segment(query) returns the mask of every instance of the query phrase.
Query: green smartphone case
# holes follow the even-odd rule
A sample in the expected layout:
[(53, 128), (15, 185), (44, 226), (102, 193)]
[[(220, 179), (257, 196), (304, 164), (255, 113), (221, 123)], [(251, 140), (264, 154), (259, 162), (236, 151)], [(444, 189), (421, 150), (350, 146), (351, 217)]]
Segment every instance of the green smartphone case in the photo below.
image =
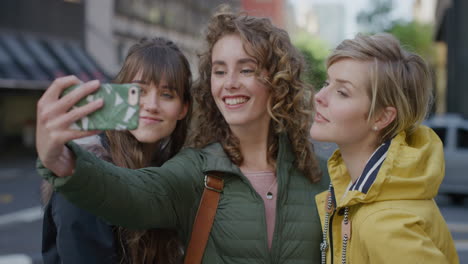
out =
[[(71, 128), (78, 130), (132, 130), (138, 128), (139, 112), (139, 98), (140, 88), (134, 84), (111, 84), (107, 83), (101, 85), (98, 91), (89, 95), (78, 102), (73, 108), (79, 107), (98, 99), (103, 98), (104, 102), (104, 106), (96, 111), (72, 124)], [(79, 88), (81, 85), (75, 85), (66, 89), (62, 95), (63, 96), (75, 89)]]

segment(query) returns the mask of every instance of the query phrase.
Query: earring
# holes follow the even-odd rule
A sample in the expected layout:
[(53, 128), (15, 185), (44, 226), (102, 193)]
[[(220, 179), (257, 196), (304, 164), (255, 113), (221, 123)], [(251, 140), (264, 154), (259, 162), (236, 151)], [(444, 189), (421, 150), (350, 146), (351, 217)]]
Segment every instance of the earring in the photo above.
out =
[(374, 131), (378, 131), (378, 127), (376, 126), (374, 126), (373, 129)]

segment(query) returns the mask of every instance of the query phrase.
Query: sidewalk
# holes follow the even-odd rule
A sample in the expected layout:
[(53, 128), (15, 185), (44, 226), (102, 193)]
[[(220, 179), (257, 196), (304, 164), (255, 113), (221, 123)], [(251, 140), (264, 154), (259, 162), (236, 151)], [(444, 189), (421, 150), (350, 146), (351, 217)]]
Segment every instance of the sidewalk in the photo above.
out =
[(40, 202), (40, 185), (41, 179), (37, 174), (35, 168), (35, 163), (37, 156), (35, 149), (20, 147), (12, 148), (4, 147), (0, 155), (0, 264), (38, 264), (42, 263), (40, 252), (41, 248), (42, 216), (42, 210)]
[(16, 254), (12, 255), (0, 256), (0, 264), (32, 264), (33, 262), (33, 260), (28, 256), (21, 254)]

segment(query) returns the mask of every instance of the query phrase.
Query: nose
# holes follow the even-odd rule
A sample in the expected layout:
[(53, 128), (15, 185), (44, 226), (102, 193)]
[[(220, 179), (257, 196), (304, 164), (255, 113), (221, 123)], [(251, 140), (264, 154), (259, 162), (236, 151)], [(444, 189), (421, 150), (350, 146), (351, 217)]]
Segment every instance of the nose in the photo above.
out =
[(323, 88), (317, 92), (314, 97), (316, 103), (323, 106), (326, 106), (326, 95), (327, 93), (326, 88)]
[(141, 103), (141, 107), (145, 110), (149, 112), (158, 112), (160, 103), (159, 101), (159, 97), (156, 91), (156, 89), (152, 89), (152, 91), (146, 95), (141, 97), (140, 99)]
[(237, 89), (240, 87), (238, 75), (235, 73), (231, 73), (226, 76), (226, 80), (224, 84), (224, 88), (227, 89)]

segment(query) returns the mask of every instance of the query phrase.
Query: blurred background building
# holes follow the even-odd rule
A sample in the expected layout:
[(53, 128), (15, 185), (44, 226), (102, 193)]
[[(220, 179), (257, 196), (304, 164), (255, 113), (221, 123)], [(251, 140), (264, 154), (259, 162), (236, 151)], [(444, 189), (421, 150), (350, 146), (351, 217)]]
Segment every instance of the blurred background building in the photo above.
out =
[(85, 79), (96, 78), (105, 78), (105, 74), (86, 53), (83, 48), (84, 32), (81, 21), (84, 21), (84, 10), (83, 5), (61, 1), (5, 0), (0, 3), (0, 145), (4, 151), (8, 145), (21, 146), (22, 141), (28, 147), (32, 146), (34, 137), (35, 107), (37, 100), (43, 91), (54, 78), (73, 73)]
[(438, 41), (441, 55), (441, 64), (446, 70), (446, 75), (441, 81), (446, 84), (445, 100), (446, 104), (444, 107), (448, 112), (460, 113), (468, 118), (468, 105), (466, 102), (468, 99), (468, 74), (465, 73), (468, 66), (468, 36), (467, 32), (468, 24), (468, 2), (463, 0), (439, 0), (437, 3), (435, 21), (435, 40)]
[(34, 147), (35, 110), (37, 101), (52, 80), (58, 77), (73, 74), (83, 80), (98, 79), (105, 81), (110, 81), (120, 68), (129, 47), (143, 37), (163, 36), (175, 41), (187, 56), (195, 73), (197, 56), (200, 45), (203, 28), (215, 8), (222, 3), (227, 3), (234, 9), (240, 9), (240, 0), (101, 0), (97, 1), (85, 0), (1, 0), (0, 5), (0, 148), (4, 150), (20, 146)]
[[(203, 42), (202, 35), (207, 21), (217, 6), (226, 2), (235, 10), (243, 10), (252, 15), (270, 18), (274, 24), (288, 31), (294, 44), (303, 54), (307, 66), (304, 79), (319, 89), (326, 78), (325, 60), (332, 48), (344, 39), (353, 37), (357, 33), (389, 32), (395, 35), (407, 48), (420, 54), (428, 61), (434, 73), (435, 101), (433, 112), (440, 114), (451, 112), (468, 116), (468, 74), (464, 73), (468, 60), (468, 37), (464, 32), (468, 25), (468, 1), (463, 0), (185, 0), (0, 0), (0, 151), (0, 256), (0, 263), (12, 263), (10, 254), (19, 254), (29, 260), (15, 263), (41, 264), (40, 249), (42, 211), (38, 193), (40, 180), (34, 170), (34, 142), (36, 107), (37, 101), (54, 79), (58, 77), (73, 74), (84, 80), (97, 79), (109, 82), (120, 68), (129, 47), (143, 37), (164, 36), (176, 42), (189, 59), (195, 78), (197, 73), (197, 54)], [(462, 261), (468, 260), (468, 218), (466, 207), (457, 208), (447, 207), (441, 208), (452, 232)], [(337, 146), (314, 143), (316, 152), (328, 158)], [(468, 134), (465, 127), (457, 140), (465, 154)]]
[(468, 62), (467, 37), (463, 32), (468, 20), (463, 14), (468, 8), (468, 2), (461, 0), (357, 0), (353, 1), (339, 0), (98, 0), (1, 0), (0, 5), (0, 148), (20, 143), (29, 147), (33, 146), (36, 101), (55, 77), (74, 74), (83, 80), (98, 79), (105, 81), (111, 80), (121, 66), (129, 46), (142, 37), (163, 36), (175, 41), (189, 58), (193, 72), (196, 78), (197, 53), (200, 49), (204, 26), (215, 8), (225, 2), (235, 9), (244, 10), (251, 15), (269, 17), (273, 23), (289, 32), (294, 43), (303, 52), (308, 64), (305, 79), (319, 88), (326, 75), (324, 62), (331, 49), (342, 40), (353, 36), (358, 32), (374, 32), (387, 31), (397, 36), (403, 43), (424, 56), (434, 69), (436, 102), (434, 113), (456, 112), (468, 116), (468, 104), (463, 103), (468, 97), (468, 75), (464, 74), (464, 67)]

